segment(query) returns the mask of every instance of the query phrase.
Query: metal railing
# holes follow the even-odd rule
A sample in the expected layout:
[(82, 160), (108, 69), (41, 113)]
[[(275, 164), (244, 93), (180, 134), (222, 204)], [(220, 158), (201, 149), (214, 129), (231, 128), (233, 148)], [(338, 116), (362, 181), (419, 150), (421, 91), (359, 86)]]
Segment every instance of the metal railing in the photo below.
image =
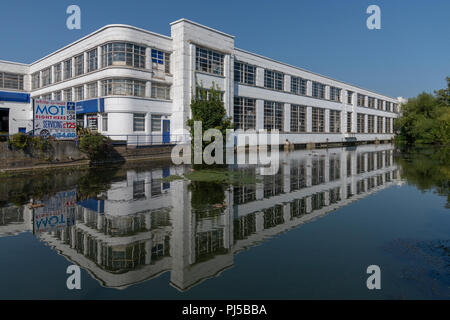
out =
[(135, 147), (156, 146), (172, 145), (185, 142), (188, 143), (190, 140), (190, 134), (169, 134), (171, 135), (158, 134), (102, 134), (108, 137), (112, 140), (114, 145), (122, 145)]

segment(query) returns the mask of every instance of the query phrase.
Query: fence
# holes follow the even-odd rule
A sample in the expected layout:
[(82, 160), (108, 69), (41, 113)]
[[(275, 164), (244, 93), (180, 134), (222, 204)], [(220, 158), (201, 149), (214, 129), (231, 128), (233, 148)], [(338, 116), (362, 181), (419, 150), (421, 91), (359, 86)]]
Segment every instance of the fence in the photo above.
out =
[(137, 147), (151, 146), (172, 145), (180, 143), (189, 142), (190, 140), (190, 134), (177, 134), (165, 135), (161, 134), (139, 135), (135, 134), (131, 135), (127, 134), (119, 135), (115, 135), (103, 134), (112, 140), (114, 145), (123, 145)]

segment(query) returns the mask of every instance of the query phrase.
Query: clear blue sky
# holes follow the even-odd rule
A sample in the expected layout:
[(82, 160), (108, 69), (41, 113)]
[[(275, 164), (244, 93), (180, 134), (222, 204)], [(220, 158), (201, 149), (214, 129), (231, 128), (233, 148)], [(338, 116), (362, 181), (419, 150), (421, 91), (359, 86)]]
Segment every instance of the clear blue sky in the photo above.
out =
[[(445, 77), (450, 75), (450, 0), (383, 0), (298, 0), (292, 1), (276, 0), (228, 0), (224, 1), (168, 0), (108, 0), (71, 0), (16, 0), (1, 4), (0, 34), (1, 38), (0, 59), (28, 63), (32, 62), (107, 24), (128, 24), (170, 36), (169, 23), (183, 17), (236, 36), (235, 43), (237, 47), (391, 96), (412, 97), (423, 91), (431, 92), (445, 86)], [(71, 4), (80, 5), (82, 12), (82, 30), (68, 30), (66, 26), (66, 8)], [(366, 8), (371, 4), (380, 5), (382, 16), (382, 30), (371, 30), (366, 29)]]

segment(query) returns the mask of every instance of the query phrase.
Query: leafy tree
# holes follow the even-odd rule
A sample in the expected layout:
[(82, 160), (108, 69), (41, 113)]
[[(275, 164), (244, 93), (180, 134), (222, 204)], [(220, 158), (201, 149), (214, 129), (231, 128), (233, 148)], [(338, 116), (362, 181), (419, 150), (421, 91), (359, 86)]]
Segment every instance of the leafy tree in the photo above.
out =
[(446, 145), (450, 144), (450, 78), (447, 76), (447, 82), (448, 88), (439, 90), (433, 94), (425, 93), (421, 93), (416, 97), (409, 100), (402, 108), (403, 116), (396, 121), (395, 127), (399, 134), (397, 140), (409, 144), (431, 144)]
[[(198, 121), (202, 121), (202, 127), (203, 133), (209, 129), (218, 129), (222, 134), (224, 140), (226, 137), (226, 130), (234, 128), (233, 127), (231, 120), (226, 114), (226, 110), (221, 97), (221, 93), (218, 86), (213, 83), (212, 87), (210, 89), (206, 89), (202, 86), (196, 86), (195, 94), (191, 102), (192, 118), (187, 121), (187, 127), (188, 125), (192, 137), (191, 141), (194, 142), (194, 122)], [(203, 142), (203, 150), (206, 145), (213, 142)]]

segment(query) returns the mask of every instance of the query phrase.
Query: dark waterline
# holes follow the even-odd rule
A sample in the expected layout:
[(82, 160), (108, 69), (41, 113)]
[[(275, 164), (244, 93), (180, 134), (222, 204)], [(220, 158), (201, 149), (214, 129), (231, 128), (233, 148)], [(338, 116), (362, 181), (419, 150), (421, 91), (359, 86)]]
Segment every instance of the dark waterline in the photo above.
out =
[[(30, 177), (2, 178), (0, 188), (0, 299), (336, 299), (425, 299), (450, 298), (450, 262), (449, 159), (447, 150), (420, 150), (401, 152), (391, 145), (365, 145), (353, 149), (339, 148), (308, 151), (304, 150), (283, 154), (279, 172), (273, 176), (259, 176), (259, 169), (253, 166), (230, 167), (240, 182), (232, 185), (208, 182), (181, 180), (167, 181), (164, 177), (186, 173), (190, 168), (173, 166), (169, 163), (141, 164), (137, 167), (100, 168), (84, 171), (69, 171)], [(82, 268), (81, 290), (68, 290), (66, 268), (74, 263)], [(379, 265), (381, 270), (381, 290), (367, 290), (368, 265)], [(30, 199), (46, 206), (30, 209)]]

